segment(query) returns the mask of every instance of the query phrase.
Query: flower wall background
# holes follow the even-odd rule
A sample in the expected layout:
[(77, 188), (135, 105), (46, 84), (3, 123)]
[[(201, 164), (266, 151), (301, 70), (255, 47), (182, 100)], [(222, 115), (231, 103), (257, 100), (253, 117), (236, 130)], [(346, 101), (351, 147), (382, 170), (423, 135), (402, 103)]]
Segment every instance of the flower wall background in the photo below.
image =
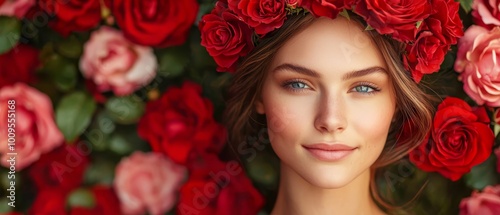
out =
[[(224, 107), (224, 95), (232, 74), (216, 72), (217, 66), (201, 43), (198, 21), (213, 9), (215, 0), (0, 0), (0, 197), (0, 214), (219, 214), (268, 214), (272, 208), (277, 191), (279, 162), (269, 146), (265, 129), (233, 149), (226, 144), (227, 132), (220, 122)], [(427, 39), (412, 48), (416, 54), (432, 56), (429, 62), (411, 62), (417, 65), (431, 67), (434, 61), (445, 58), (439, 72), (424, 76), (421, 82), (429, 84), (429, 92), (443, 99), (437, 106), (433, 127), (426, 141), (406, 158), (382, 171), (377, 182), (386, 196), (401, 205), (417, 197), (406, 209), (418, 214), (500, 214), (500, 178), (498, 124), (500, 120), (500, 56), (500, 2), (481, 0), (461, 0), (460, 16), (465, 28), (463, 37), (446, 53), (433, 39)], [(222, 25), (212, 25), (219, 33), (209, 40), (222, 46), (234, 44), (234, 28)], [(318, 5), (327, 5), (328, 0), (309, 0)], [(416, 5), (432, 2), (423, 0), (410, 3)], [(281, 3), (298, 3), (291, 0), (277, 1)], [(265, 9), (271, 4), (256, 4)], [(266, 0), (248, 0), (248, 4)]]

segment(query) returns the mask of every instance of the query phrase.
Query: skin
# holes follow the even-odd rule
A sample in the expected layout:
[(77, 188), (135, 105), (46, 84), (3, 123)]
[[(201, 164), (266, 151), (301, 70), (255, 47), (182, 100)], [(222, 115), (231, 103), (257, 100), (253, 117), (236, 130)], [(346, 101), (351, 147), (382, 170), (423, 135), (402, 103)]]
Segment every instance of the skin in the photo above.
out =
[[(319, 18), (304, 30), (294, 36), (277, 52), (264, 83), (260, 100), (256, 102), (255, 108), (258, 113), (266, 115), (269, 135), (272, 147), (281, 160), (280, 186), (277, 201), (271, 214), (276, 215), (329, 214), (356, 215), (384, 214), (375, 204), (369, 193), (370, 168), (380, 155), (386, 142), (388, 131), (396, 109), (396, 101), (392, 82), (387, 72), (387, 66), (378, 48), (359, 25), (344, 18), (340, 17), (335, 19)], [(342, 144), (357, 148), (351, 154), (337, 161), (324, 161), (316, 158), (302, 146), (317, 143)], [(368, 69), (373, 68), (367, 72), (354, 72)]]

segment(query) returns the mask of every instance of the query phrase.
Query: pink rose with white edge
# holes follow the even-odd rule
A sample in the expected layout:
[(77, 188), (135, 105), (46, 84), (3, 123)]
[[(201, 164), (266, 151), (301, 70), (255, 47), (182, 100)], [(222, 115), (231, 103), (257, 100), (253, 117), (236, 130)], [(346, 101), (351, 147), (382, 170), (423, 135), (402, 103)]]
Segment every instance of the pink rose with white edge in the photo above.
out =
[(35, 5), (36, 0), (0, 0), (0, 15), (9, 16), (14, 16), (20, 19), (22, 19), (31, 7)]
[(489, 30), (480, 26), (472, 25), (465, 33), (463, 37), (459, 40), (457, 58), (454, 67), (456, 71), (460, 73), (459, 77), (464, 85), (464, 91), (479, 105), (487, 105), (493, 107), (499, 107), (500, 105), (500, 46), (500, 26)]
[[(7, 161), (12, 157), (7, 153), (17, 153), (15, 160), (16, 170), (21, 170), (28, 166), (39, 159), (41, 154), (46, 153), (63, 144), (64, 137), (55, 123), (52, 103), (49, 97), (36, 89), (20, 82), (13, 85), (10, 85), (0, 88), (0, 128), (0, 146), (0, 157), (2, 166), (10, 167), (10, 161)], [(8, 147), (13, 145), (13, 148)]]
[(141, 87), (150, 83), (156, 75), (156, 71), (158, 64), (152, 48), (135, 44), (127, 40), (123, 35), (121, 31), (108, 27), (103, 27), (92, 33), (90, 39), (84, 46), (84, 52), (80, 61), (80, 69), (85, 77), (94, 81), (97, 86), (98, 90), (102, 92), (112, 90), (116, 95), (121, 96), (130, 94)]
[(121, 202), (121, 208), (123, 213), (127, 215), (134, 215), (145, 214), (146, 210), (150, 215), (156, 215), (163, 214), (172, 209), (175, 205), (178, 191), (188, 171), (184, 167), (174, 163), (163, 154), (151, 152), (152, 153), (136, 152), (129, 157), (123, 159), (118, 165), (115, 171), (114, 187)]

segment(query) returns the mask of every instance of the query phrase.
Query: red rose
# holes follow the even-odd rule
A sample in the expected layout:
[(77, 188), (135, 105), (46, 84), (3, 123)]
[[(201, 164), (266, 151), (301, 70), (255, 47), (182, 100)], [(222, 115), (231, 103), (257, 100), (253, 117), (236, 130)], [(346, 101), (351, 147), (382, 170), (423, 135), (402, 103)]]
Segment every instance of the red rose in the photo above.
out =
[(238, 16), (228, 10), (223, 3), (217, 1), (217, 3), (211, 14), (204, 15), (199, 24), (199, 28), (201, 32), (201, 45), (205, 47), (210, 55), (213, 57), (218, 66), (217, 70), (234, 72), (239, 57), (247, 55), (254, 47), (252, 40), (252, 31), (247, 24), (242, 21)]
[(98, 25), (101, 19), (101, 9), (100, 0), (41, 0), (37, 3), (41, 9), (52, 15), (56, 17), (50, 24), (52, 28), (60, 33), (65, 36), (69, 35), (72, 31), (86, 31)]
[(100, 185), (97, 185), (93, 187), (92, 186), (91, 191), (93, 194), (95, 202), (95, 206), (93, 208), (75, 207), (72, 208), (69, 214), (72, 215), (118, 215), (122, 214), (120, 210), (120, 203), (118, 198), (112, 188)]
[(71, 190), (80, 186), (83, 180), (84, 173), (89, 163), (88, 159), (86, 156), (87, 152), (73, 145), (64, 144), (66, 146), (62, 146), (46, 154), (43, 154), (38, 161), (33, 164), (28, 170), (29, 175), (38, 189), (41, 190), (61, 189), (67, 191)]
[(38, 193), (27, 214), (30, 215), (44, 215), (48, 214), (53, 215), (67, 215), (65, 208), (66, 202), (66, 198), (69, 193), (70, 192), (62, 190), (56, 189), (47, 189), (39, 192)]
[(87, 90), (93, 97), (95, 101), (99, 103), (104, 104), (107, 100), (106, 96), (100, 91), (95, 83), (92, 79), (85, 79), (85, 86)]
[(406, 50), (408, 54), (403, 60), (406, 68), (410, 71), (415, 82), (419, 83), (424, 74), (430, 74), (436, 72), (440, 69), (440, 66), (444, 59), (446, 54), (450, 47), (450, 45), (445, 44), (430, 31), (424, 31), (419, 34), (417, 39), (413, 45), (407, 45)]
[(110, 8), (118, 24), (128, 39), (135, 43), (147, 46), (163, 47), (181, 45), (187, 40), (189, 30), (195, 21), (199, 6), (196, 0), (151, 0), (147, 1), (141, 0), (115, 0), (111, 2)]
[(167, 90), (159, 100), (148, 102), (145, 113), (138, 124), (138, 133), (141, 137), (149, 142), (152, 147), (153, 151), (164, 153), (175, 162), (181, 164), (186, 164), (191, 153), (196, 152), (200, 153), (209, 152), (218, 154), (223, 147), (226, 133), (225, 128), (213, 119), (213, 106), (209, 99), (201, 97), (201, 86), (191, 82), (186, 82), (180, 87), (172, 87)]
[(489, 127), (489, 119), (484, 107), (472, 108), (464, 101), (460, 99), (452, 97), (447, 97), (438, 107), (430, 134), (422, 144), (410, 153), (410, 159), (416, 166), (425, 171), (436, 171), (445, 177), (455, 181), (461, 178), (461, 176), (469, 172), (473, 166), (477, 165), (485, 161), (492, 152), (494, 137), (492, 130)]
[(333, 19), (337, 17), (338, 13), (342, 11), (344, 9), (351, 9), (353, 4), (356, 1), (354, 0), (302, 0), (301, 4), (300, 2), (301, 7), (305, 8), (317, 17), (323, 16), (328, 17)]
[(430, 15), (430, 4), (429, 0), (398, 1), (389, 1), (367, 0), (365, 1), (359, 1), (355, 8), (355, 12), (363, 17), (369, 25), (375, 29), (381, 34), (391, 34), (393, 38), (402, 41), (410, 41), (415, 39), (418, 28), (416, 26), (418, 22), (422, 21)]
[(285, 0), (287, 7), (291, 8), (295, 8), (302, 4), (302, 0)]
[(214, 155), (206, 155), (199, 166), (190, 171), (191, 174), (189, 179), (181, 189), (180, 194), (180, 199), (178, 204), (177, 213), (182, 215), (187, 214), (212, 215), (210, 214), (225, 215), (239, 214), (244, 215), (254, 215), (258, 213), (264, 204), (264, 200), (261, 194), (254, 188), (250, 179), (245, 176), (243, 168), (235, 161), (230, 161), (226, 163), (222, 162)]
[(19, 44), (8, 52), (0, 55), (0, 89), (4, 86), (12, 84), (18, 82), (24, 82), (29, 84), (35, 81), (35, 71), (40, 64), (40, 61), (38, 56), (39, 54), (38, 50), (27, 45)]
[(432, 15), (424, 21), (426, 25), (433, 33), (433, 34), (446, 44), (456, 44), (458, 39), (464, 34), (463, 30), (463, 26), (460, 17), (458, 13), (459, 9), (459, 3), (452, 0), (433, 0), (432, 2), (433, 8)]
[(245, 21), (250, 27), (254, 28), (255, 32), (260, 35), (264, 35), (273, 30), (282, 26), (286, 17), (285, 4), (285, 0), (228, 0), (229, 8), (233, 11)]
[(4, 215), (23, 215), (23, 213), (19, 212), (9, 212)]

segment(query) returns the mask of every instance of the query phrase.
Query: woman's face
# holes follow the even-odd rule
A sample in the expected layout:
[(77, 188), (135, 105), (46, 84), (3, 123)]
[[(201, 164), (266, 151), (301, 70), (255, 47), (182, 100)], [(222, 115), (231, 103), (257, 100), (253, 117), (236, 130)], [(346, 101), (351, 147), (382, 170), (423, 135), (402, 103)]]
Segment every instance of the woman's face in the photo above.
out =
[(261, 99), (256, 104), (257, 113), (266, 114), (269, 135), (273, 149), (282, 161), (282, 167), (296, 173), (311, 184), (326, 188), (336, 188), (343, 187), (369, 168), (379, 156), (384, 146), (395, 111), (396, 102), (392, 83), (387, 72), (387, 67), (378, 48), (366, 33), (356, 24), (342, 17), (333, 20), (325, 18), (317, 19), (303, 31), (290, 39), (277, 53), (269, 70), (262, 89)]

